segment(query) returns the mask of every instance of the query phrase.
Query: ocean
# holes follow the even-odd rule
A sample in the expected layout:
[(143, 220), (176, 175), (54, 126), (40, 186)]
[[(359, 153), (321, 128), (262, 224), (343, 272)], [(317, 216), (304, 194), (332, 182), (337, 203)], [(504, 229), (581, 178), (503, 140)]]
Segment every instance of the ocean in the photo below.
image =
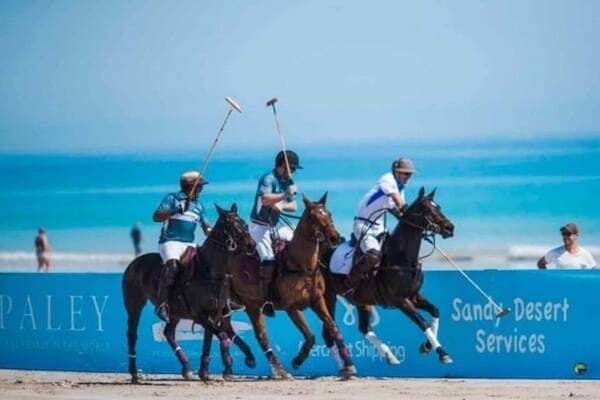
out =
[[(438, 244), (466, 268), (535, 268), (535, 261), (550, 248), (562, 244), (558, 228), (568, 222), (576, 222), (581, 229), (580, 244), (592, 251), (600, 262), (600, 208), (596, 199), (600, 192), (600, 135), (576, 138), (464, 139), (369, 145), (350, 144), (327, 147), (306, 146), (294, 149), (299, 153), (303, 169), (296, 172), (295, 179), (300, 192), (315, 200), (328, 191), (328, 204), (338, 228), (346, 237), (350, 232), (355, 209), (362, 196), (390, 166), (392, 160), (400, 156), (411, 157), (418, 170), (405, 190), (408, 201), (414, 199), (421, 185), (429, 191), (437, 187), (436, 201), (455, 225), (455, 237), (445, 240), (439, 239)], [(194, 149), (180, 154), (1, 154), (0, 159), (0, 208), (3, 214), (0, 229), (0, 271), (35, 271), (33, 240), (38, 226), (45, 226), (54, 251), (52, 271), (122, 271), (132, 258), (133, 250), (129, 232), (134, 223), (140, 223), (143, 233), (143, 251), (155, 251), (160, 225), (152, 222), (152, 213), (166, 193), (177, 190), (180, 172), (199, 168), (204, 154)], [(236, 149), (218, 148), (206, 174), (209, 181), (201, 197), (210, 221), (217, 219), (214, 203), (226, 208), (237, 202), (242, 217), (248, 221), (258, 178), (272, 167), (276, 150)], [(436, 254), (424, 260), (425, 268), (448, 268), (447, 263)], [(422, 253), (428, 253), (431, 248), (425, 244)]]

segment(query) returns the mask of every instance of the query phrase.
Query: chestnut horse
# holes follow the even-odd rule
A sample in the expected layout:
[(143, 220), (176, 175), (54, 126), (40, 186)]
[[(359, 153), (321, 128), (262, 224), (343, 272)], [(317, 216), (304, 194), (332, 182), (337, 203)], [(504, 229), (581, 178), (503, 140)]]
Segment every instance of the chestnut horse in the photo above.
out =
[[(340, 360), (340, 375), (346, 379), (356, 374), (356, 370), (352, 362), (342, 337), (329, 311), (324, 298), (325, 288), (325, 280), (318, 266), (320, 244), (325, 242), (331, 247), (338, 243), (339, 235), (333, 224), (330, 213), (326, 208), (327, 193), (318, 202), (312, 202), (304, 197), (305, 210), (300, 218), (292, 240), (284, 250), (276, 256), (276, 271), (271, 285), (275, 308), (285, 311), (306, 339), (292, 363), (294, 369), (299, 368), (305, 360), (315, 343), (315, 337), (305, 320), (303, 310), (310, 307), (321, 320), (331, 342), (336, 344)], [(290, 379), (291, 375), (283, 368), (270, 346), (263, 315), (261, 309), (264, 299), (258, 280), (249, 281), (248, 276), (248, 257), (240, 256), (238, 262), (231, 269), (232, 276), (231, 297), (237, 302), (243, 304), (252, 323), (257, 340), (269, 362), (274, 378)], [(253, 276), (257, 276), (258, 261), (255, 255), (253, 264), (254, 270)], [(204, 340), (207, 347), (202, 358), (210, 351), (210, 341)]]
[[(326, 299), (330, 313), (334, 315), (337, 295), (342, 295), (351, 303), (357, 306), (359, 318), (359, 330), (378, 350), (391, 365), (400, 363), (389, 348), (375, 335), (370, 324), (371, 309), (375, 305), (398, 308), (414, 322), (425, 334), (427, 341), (421, 345), (420, 352), (427, 353), (433, 346), (443, 364), (453, 362), (437, 339), (439, 326), (439, 309), (427, 300), (420, 291), (423, 281), (419, 252), (424, 234), (440, 234), (444, 239), (453, 236), (454, 226), (442, 212), (440, 207), (434, 201), (435, 190), (427, 195), (422, 187), (418, 197), (403, 215), (392, 233), (385, 241), (382, 247), (382, 264), (372, 273), (365, 277), (354, 291), (348, 292), (344, 282), (346, 275), (331, 273), (328, 268), (324, 268), (327, 284)], [(323, 335), (328, 346), (332, 350), (334, 342), (327, 329), (323, 328)], [(430, 326), (416, 309), (425, 310), (433, 317)], [(323, 265), (328, 266), (333, 250), (323, 253)]]

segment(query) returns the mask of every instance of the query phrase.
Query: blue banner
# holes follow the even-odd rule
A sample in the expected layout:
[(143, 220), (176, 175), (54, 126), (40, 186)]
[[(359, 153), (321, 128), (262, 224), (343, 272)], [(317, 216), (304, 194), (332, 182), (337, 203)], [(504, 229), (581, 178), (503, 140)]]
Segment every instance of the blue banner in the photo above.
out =
[[(425, 356), (420, 355), (419, 346), (425, 339), (424, 333), (398, 310), (377, 308), (372, 320), (373, 328), (381, 340), (389, 346), (401, 364), (389, 366), (373, 346), (358, 331), (356, 309), (343, 301), (338, 303), (336, 318), (360, 376), (405, 377), (534, 378), (600, 378), (600, 339), (595, 330), (600, 308), (600, 271), (468, 271), (469, 276), (501, 306), (511, 308), (510, 315), (496, 319), (494, 307), (460, 275), (453, 271), (426, 271), (423, 294), (441, 310), (439, 340), (455, 362), (447, 365), (439, 363), (435, 351)], [(44, 274), (0, 273), (0, 368), (114, 372), (127, 372), (126, 315), (121, 294), (121, 274)], [(297, 371), (292, 371), (291, 362), (302, 343), (302, 337), (284, 312), (278, 312), (276, 319), (266, 319), (272, 346), (285, 367), (295, 375), (336, 375), (336, 368), (321, 337), (321, 324), (310, 310), (305, 314), (318, 340), (305, 364)], [(179, 373), (180, 366), (162, 334), (163, 323), (154, 316), (152, 308), (148, 303), (140, 321), (137, 351), (139, 368), (146, 373)], [(244, 365), (242, 353), (233, 345), (234, 373), (246, 375), (270, 375), (270, 369), (255, 339), (251, 324), (244, 312), (234, 316), (234, 328), (251, 347), (257, 359), (257, 367), (251, 370)], [(187, 353), (194, 368), (198, 368), (203, 335), (202, 328), (183, 320), (177, 330), (177, 338)], [(223, 371), (216, 340), (211, 355), (211, 374)]]

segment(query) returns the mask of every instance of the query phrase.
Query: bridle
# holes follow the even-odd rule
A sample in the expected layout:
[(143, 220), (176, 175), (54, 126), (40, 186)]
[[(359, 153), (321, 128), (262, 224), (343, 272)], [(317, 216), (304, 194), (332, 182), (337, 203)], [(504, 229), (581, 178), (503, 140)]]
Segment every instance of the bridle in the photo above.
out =
[[(313, 236), (314, 240), (318, 243), (322, 243), (327, 242), (330, 246), (334, 246), (331, 240), (321, 231), (328, 228), (335, 232), (337, 232), (330, 217), (329, 222), (325, 225), (320, 224), (308, 209), (304, 212), (308, 212), (308, 221), (313, 231)], [(319, 211), (327, 214), (327, 212), (323, 205), (318, 205)]]
[[(216, 229), (216, 226), (206, 239), (216, 244), (220, 247), (233, 254), (240, 254), (242, 251), (242, 247), (238, 241), (242, 241), (244, 238), (244, 229), (240, 227), (240, 226), (248, 228), (243, 220), (234, 220), (230, 223), (222, 223), (222, 228), (219, 233)], [(230, 226), (235, 228), (234, 232), (230, 232)], [(226, 217), (220, 217), (224, 219)], [(219, 237), (216, 237), (218, 233)]]

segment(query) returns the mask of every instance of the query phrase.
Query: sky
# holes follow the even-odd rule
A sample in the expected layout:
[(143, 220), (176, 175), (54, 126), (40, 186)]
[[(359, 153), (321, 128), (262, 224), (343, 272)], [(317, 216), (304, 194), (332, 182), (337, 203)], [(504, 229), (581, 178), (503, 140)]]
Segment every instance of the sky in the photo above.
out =
[(51, 1), (3, 0), (0, 4), (0, 152), (113, 152), (156, 151), (206, 147), (213, 141), (227, 111), (225, 96), (236, 97), (245, 112), (231, 116), (220, 141), (243, 148), (278, 145), (272, 111), (265, 107), (266, 99), (278, 97), (277, 110), (283, 134), (289, 145), (417, 141), (457, 137), (482, 139), (508, 136), (597, 135), (600, 131), (600, 1), (258, 1), (242, 0), (214, 1)]

